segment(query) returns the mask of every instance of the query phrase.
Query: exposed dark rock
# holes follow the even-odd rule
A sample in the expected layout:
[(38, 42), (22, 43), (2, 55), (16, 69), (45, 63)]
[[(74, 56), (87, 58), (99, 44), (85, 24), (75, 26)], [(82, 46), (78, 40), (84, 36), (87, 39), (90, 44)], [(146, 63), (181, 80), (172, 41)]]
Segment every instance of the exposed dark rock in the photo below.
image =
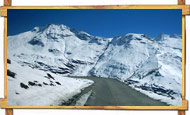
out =
[(55, 49), (48, 49), (49, 52), (55, 55), (60, 55), (61, 52), (59, 50)]
[(77, 60), (72, 60), (73, 63), (80, 64), (86, 64), (86, 62), (85, 61)]
[(69, 63), (65, 64), (63, 64), (69, 68), (74, 69), (75, 66), (73, 64)]
[(55, 86), (52, 82), (50, 85), (51, 86)]
[(29, 87), (23, 83), (20, 83), (21, 88), (28, 89)]
[(132, 80), (128, 79), (128, 80), (123, 81), (128, 84), (132, 84), (139, 83), (139, 81)]
[(71, 52), (67, 52), (68, 55), (73, 54)]
[(57, 67), (60, 69), (64, 71), (66, 70), (70, 70), (67, 68)]
[(37, 38), (33, 38), (32, 40), (28, 42), (29, 44), (33, 45), (37, 45), (43, 47), (44, 47), (44, 43), (40, 40), (42, 39)]
[(54, 80), (55, 80), (54, 77), (51, 76), (51, 74), (47, 73), (48, 77)]
[(88, 42), (91, 43), (95, 43), (99, 45), (102, 45), (101, 41), (100, 43), (101, 40), (99, 38), (95, 37), (94, 37)]
[(15, 94), (19, 95), (19, 93), (17, 91)]
[(44, 75), (45, 78), (50, 79), (49, 77), (45, 76)]
[(28, 84), (28, 85), (32, 86), (36, 86), (37, 84), (34, 82), (29, 81)]
[(59, 74), (64, 74), (71, 73), (70, 70), (63, 70), (53, 69), (48, 70), (52, 72), (52, 73)]
[(8, 69), (7, 70), (7, 75), (13, 78), (15, 78), (16, 73), (13, 72)]
[(90, 37), (89, 35), (85, 33), (74, 29), (70, 29), (70, 31), (74, 33), (76, 37), (77, 35), (77, 37), (82, 40), (86, 40), (91, 39), (91, 35)]
[(41, 88), (42, 85), (36, 81), (32, 82), (30, 81), (29, 80), (28, 85), (33, 86), (40, 86)]
[(155, 76), (161, 76), (160, 72), (158, 70), (155, 74)]
[(68, 71), (64, 71), (64, 72), (61, 73), (63, 74), (71, 73)]
[(44, 85), (49, 85), (47, 83), (43, 82)]
[(7, 63), (10, 64), (11, 64), (11, 60), (9, 59), (7, 59)]
[(56, 84), (61, 85), (61, 83), (57, 82), (55, 82)]
[(172, 90), (168, 89), (166, 89), (162, 86), (159, 86), (154, 84), (150, 86), (142, 85), (138, 87), (144, 90), (151, 91), (159, 95), (163, 95), (171, 98), (172, 99), (176, 99), (171, 95), (178, 94)]
[[(72, 72), (73, 68), (69, 68), (70, 67), (70, 65), (66, 65), (69, 67), (67, 68), (58, 67), (52, 66), (50, 66), (42, 62), (36, 61), (34, 61), (38, 64), (33, 64), (25, 62), (21, 63), (24, 65), (27, 65), (32, 68), (35, 69), (33, 68), (45, 71), (49, 71), (56, 74), (61, 74), (72, 73), (71, 70)], [(71, 66), (75, 67), (73, 65), (71, 65)]]

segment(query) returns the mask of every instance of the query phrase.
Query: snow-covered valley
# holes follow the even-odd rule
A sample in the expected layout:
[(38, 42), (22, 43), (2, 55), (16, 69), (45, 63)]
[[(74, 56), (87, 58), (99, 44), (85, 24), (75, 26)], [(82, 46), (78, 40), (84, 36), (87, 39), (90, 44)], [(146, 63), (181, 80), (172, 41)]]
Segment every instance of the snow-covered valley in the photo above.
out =
[(109, 38), (93, 36), (85, 32), (73, 29), (64, 25), (59, 25), (51, 24), (44, 27), (35, 27), (33, 30), (16, 35), (7, 37), (7, 54), (8, 62), (7, 66), (8, 70), (8, 105), (27, 106), (41, 105), (45, 106), (58, 105), (62, 102), (66, 101), (75, 95), (81, 92), (81, 90), (93, 84), (92, 80), (63, 77), (66, 76), (92, 76), (116, 79), (153, 98), (167, 103), (171, 105), (180, 106), (182, 103), (182, 39), (180, 35), (170, 35), (162, 34), (154, 39), (147, 36), (148, 35), (129, 33), (125, 35)]

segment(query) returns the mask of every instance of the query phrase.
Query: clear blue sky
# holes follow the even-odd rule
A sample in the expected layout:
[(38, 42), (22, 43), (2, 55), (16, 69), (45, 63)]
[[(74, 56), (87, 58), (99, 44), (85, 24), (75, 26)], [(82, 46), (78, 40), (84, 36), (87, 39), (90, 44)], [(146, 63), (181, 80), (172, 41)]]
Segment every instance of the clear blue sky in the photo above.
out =
[(112, 37), (129, 33), (140, 33), (145, 34), (151, 37), (156, 37), (159, 33), (173, 34), (177, 34), (181, 35), (182, 31), (182, 11), (179, 9), (174, 9), (164, 10), (166, 9), (158, 10), (146, 10), (128, 9), (122, 10), (104, 9), (100, 10), (96, 9), (88, 9), (90, 10), (82, 9), (75, 9), (67, 10), (69, 9), (57, 10), (50, 10), (52, 9), (47, 10), (27, 9), (23, 10), (19, 9), (8, 9), (8, 35), (13, 35), (33, 29), (33, 27), (38, 26), (44, 26), (48, 24), (63, 24), (75, 29), (85, 31), (92, 35), (106, 37)]

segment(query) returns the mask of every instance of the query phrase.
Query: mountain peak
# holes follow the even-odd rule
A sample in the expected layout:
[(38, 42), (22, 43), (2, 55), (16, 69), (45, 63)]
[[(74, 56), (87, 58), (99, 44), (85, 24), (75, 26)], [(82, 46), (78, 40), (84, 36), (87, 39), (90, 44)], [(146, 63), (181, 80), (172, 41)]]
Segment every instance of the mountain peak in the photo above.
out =
[(180, 35), (174, 34), (170, 35), (163, 33), (162, 33), (156, 37), (155, 40), (159, 41), (164, 40), (168, 38), (170, 38), (181, 39), (183, 37)]
[(61, 38), (65, 36), (70, 36), (75, 34), (69, 30), (71, 29), (67, 26), (62, 24), (49, 24), (45, 26), (42, 33), (45, 34), (48, 38), (52, 38), (55, 39)]
[(175, 38), (180, 39), (183, 37), (181, 35), (174, 34), (170, 35), (171, 38)]
[(163, 33), (159, 33), (161, 34), (159, 35), (154, 39), (158, 41), (163, 40), (168, 37), (170, 36), (168, 35)]
[(42, 27), (37, 26), (32, 29), (32, 32), (38, 32), (47, 31), (45, 32), (50, 31), (57, 30), (62, 31), (66, 29), (70, 29), (70, 28), (63, 24), (47, 24), (46, 26)]
[(46, 28), (44, 27), (35, 26), (32, 30), (32, 32), (40, 32), (44, 30)]
[(129, 33), (121, 36), (115, 37), (123, 40), (127, 39), (126, 40), (138, 38), (147, 37), (149, 37), (144, 34), (139, 34), (133, 33)]
[(67, 29), (71, 29), (69, 27), (63, 24), (49, 24), (45, 26), (46, 30), (51, 31), (52, 30), (63, 31)]
[(138, 37), (144, 34), (131, 33), (128, 33), (123, 36), (129, 36)]

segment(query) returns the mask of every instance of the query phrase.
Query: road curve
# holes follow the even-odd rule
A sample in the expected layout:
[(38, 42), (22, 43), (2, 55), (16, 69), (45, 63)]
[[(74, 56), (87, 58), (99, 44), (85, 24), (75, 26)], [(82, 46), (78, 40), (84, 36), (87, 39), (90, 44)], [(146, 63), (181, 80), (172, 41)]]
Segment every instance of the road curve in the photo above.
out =
[[(88, 99), (85, 105), (86, 106), (168, 106), (167, 104), (151, 98), (133, 89), (127, 85), (114, 79), (103, 78), (97, 77), (78, 77), (80, 78), (89, 79), (94, 81), (94, 83), (91, 87), (90, 85), (90, 90), (92, 90), (92, 94), (91, 95)], [(89, 88), (86, 89), (89, 90)], [(85, 90), (84, 92), (86, 92)]]

